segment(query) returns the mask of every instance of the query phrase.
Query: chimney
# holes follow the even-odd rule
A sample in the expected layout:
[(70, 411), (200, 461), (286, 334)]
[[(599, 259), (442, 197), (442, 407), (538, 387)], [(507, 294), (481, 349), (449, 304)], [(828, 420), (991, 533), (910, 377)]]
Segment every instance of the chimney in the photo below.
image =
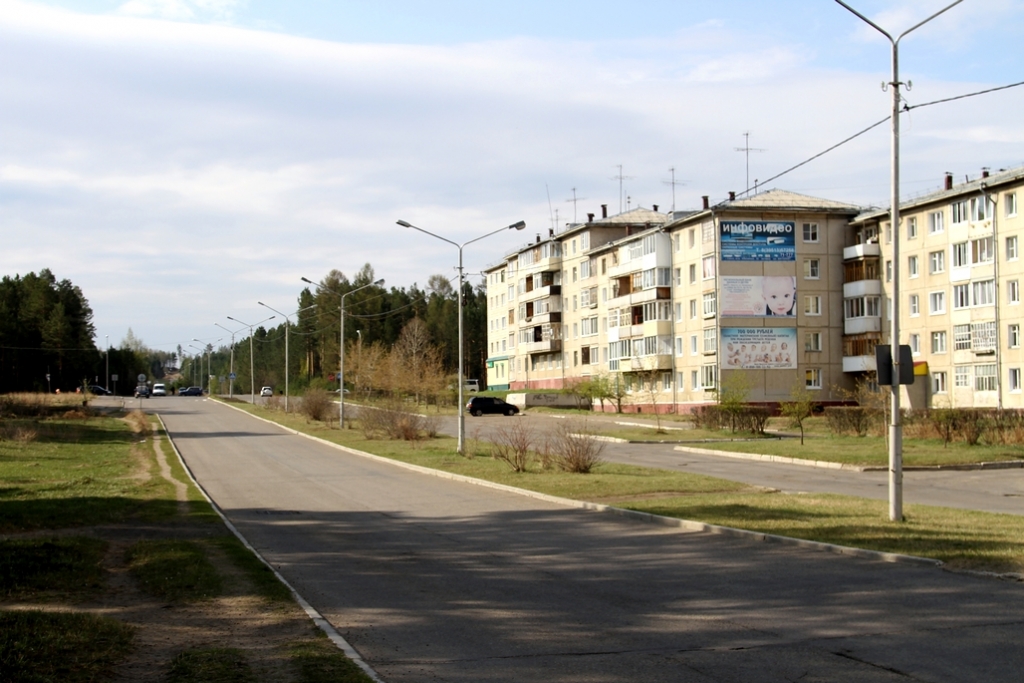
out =
[(550, 230), (549, 228), (549, 238), (553, 238), (555, 235), (555, 231), (552, 227)]
[(953, 190), (953, 172), (946, 172), (945, 177), (944, 190)]
[(539, 244), (541, 240), (541, 237), (539, 233), (536, 236), (536, 243)]
[(601, 205), (602, 213), (602, 218), (606, 218), (608, 217), (607, 208), (607, 204), (603, 204)]
[(987, 167), (983, 167), (982, 172), (982, 178), (988, 178), (990, 174), (990, 169)]
[(594, 213), (587, 213), (588, 218), (588, 222), (593, 222), (595, 215)]
[(705, 195), (706, 196), (702, 196), (702, 201), (703, 209), (705, 210), (709, 209), (709, 196)]
[(736, 197), (736, 195), (735, 191), (730, 191), (729, 194), (729, 201), (735, 201)]
[(658, 212), (658, 208), (659, 208), (657, 204), (654, 204), (653, 206), (653, 210), (654, 212)]

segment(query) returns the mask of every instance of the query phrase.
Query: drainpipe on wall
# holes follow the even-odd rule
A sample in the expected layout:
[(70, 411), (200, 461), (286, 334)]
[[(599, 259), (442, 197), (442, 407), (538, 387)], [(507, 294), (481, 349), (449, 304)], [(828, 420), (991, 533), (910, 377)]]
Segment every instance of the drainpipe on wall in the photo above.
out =
[[(1000, 251), (999, 246), (997, 225), (998, 209), (998, 200), (989, 196), (987, 183), (981, 182), (980, 189), (987, 206), (991, 201), (992, 211), (993, 242), (994, 294), (995, 356), (997, 371), (996, 381), (997, 389), (997, 409), (1002, 410), (1003, 406), (1003, 389), (1001, 356), (1000, 311), (1001, 301), (999, 275), (999, 257)], [(986, 172), (984, 177), (988, 177)]]

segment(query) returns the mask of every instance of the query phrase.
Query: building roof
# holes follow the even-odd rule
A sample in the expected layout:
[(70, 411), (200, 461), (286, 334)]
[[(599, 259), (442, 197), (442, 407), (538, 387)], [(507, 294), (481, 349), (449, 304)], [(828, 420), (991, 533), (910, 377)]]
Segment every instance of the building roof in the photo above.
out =
[[(984, 188), (1016, 183), (1024, 180), (1024, 166), (1012, 169), (1004, 170), (953, 186), (951, 189), (943, 189), (916, 197), (912, 199), (901, 201), (900, 211), (912, 211), (926, 205), (940, 203), (953, 198), (968, 195), (976, 195)], [(890, 208), (875, 208), (866, 211), (855, 218), (853, 222), (859, 222), (888, 217)]]
[(717, 208), (738, 209), (779, 209), (824, 212), (857, 213), (861, 212), (863, 207), (847, 203), (809, 196), (785, 190), (773, 189), (745, 198), (719, 204)]

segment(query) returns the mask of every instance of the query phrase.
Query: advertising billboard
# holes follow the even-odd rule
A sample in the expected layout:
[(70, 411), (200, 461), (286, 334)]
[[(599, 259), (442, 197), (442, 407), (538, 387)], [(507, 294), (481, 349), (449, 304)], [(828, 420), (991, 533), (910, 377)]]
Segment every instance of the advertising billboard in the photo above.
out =
[(722, 317), (773, 317), (796, 318), (796, 278), (792, 276), (721, 276), (720, 309)]
[(721, 328), (722, 341), (721, 351), (723, 362), (723, 369), (797, 369), (797, 328)]
[(791, 262), (796, 260), (795, 238), (795, 221), (720, 221), (721, 257), (723, 261), (741, 261), (752, 262), (775, 261), (787, 261)]

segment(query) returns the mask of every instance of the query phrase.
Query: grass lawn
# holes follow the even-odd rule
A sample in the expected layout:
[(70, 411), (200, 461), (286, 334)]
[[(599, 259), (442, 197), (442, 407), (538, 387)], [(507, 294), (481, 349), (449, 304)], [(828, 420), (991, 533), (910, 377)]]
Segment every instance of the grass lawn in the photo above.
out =
[[(1024, 572), (1024, 517), (917, 505), (906, 506), (904, 523), (889, 522), (887, 502), (834, 495), (783, 494), (711, 477), (612, 463), (601, 463), (591, 474), (583, 475), (541, 469), (536, 460), (529, 471), (516, 474), (506, 465), (490, 457), (489, 443), (467, 441), (468, 458), (456, 455), (454, 438), (442, 437), (415, 442), (366, 439), (360, 429), (341, 430), (294, 415), (240, 404), (243, 409), (283, 425), (335, 443), (396, 460), (566, 498), (613, 504), (619, 507), (709, 523), (836, 544), (939, 559), (956, 568), (1002, 572)], [(832, 439), (821, 439), (821, 443), (830, 442), (832, 450), (841, 450)], [(800, 447), (797, 441), (784, 441), (792, 450)], [(781, 442), (765, 441), (754, 446)]]

